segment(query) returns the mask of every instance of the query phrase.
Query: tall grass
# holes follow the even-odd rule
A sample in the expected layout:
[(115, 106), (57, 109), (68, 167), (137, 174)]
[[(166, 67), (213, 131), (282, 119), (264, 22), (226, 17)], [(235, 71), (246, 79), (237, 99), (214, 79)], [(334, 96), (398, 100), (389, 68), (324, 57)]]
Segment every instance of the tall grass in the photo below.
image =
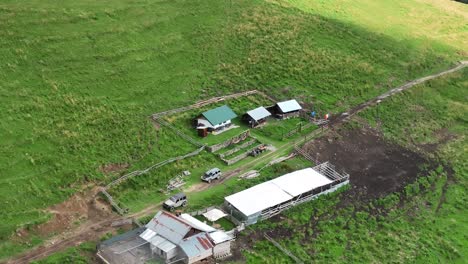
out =
[[(122, 0), (114, 1), (61, 1), (12, 1), (0, 3), (0, 112), (0, 160), (2, 172), (0, 192), (1, 208), (0, 249), (2, 257), (13, 253), (4, 247), (16, 230), (47, 219), (46, 208), (65, 199), (84, 185), (105, 183), (117, 176), (104, 174), (99, 167), (114, 163), (128, 163), (131, 169), (146, 167), (154, 162), (177, 153), (186, 153), (191, 147), (164, 129), (156, 130), (147, 117), (152, 113), (192, 103), (196, 100), (255, 87), (280, 98), (297, 98), (304, 103), (328, 111), (338, 111), (361, 102), (393, 85), (444, 67), (459, 56), (455, 48), (429, 41), (421, 48), (418, 41), (395, 39), (364, 27), (258, 0), (224, 1), (215, 0), (175, 1)], [(141, 196), (134, 194), (127, 201), (137, 203)], [(164, 181), (153, 175), (151, 186)], [(142, 177), (136, 186), (151, 181)]]

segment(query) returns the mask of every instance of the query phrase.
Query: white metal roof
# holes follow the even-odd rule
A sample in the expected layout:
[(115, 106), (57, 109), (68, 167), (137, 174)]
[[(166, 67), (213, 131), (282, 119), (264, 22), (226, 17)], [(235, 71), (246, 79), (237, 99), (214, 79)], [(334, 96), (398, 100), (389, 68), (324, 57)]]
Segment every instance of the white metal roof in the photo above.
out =
[(247, 216), (254, 214), (268, 208), (287, 201), (291, 199), (292, 197), (276, 185), (269, 181), (268, 181), (229, 196), (225, 198), (228, 202)]
[(304, 169), (292, 172), (271, 180), (273, 183), (289, 194), (294, 197), (318, 187), (326, 185), (333, 181), (322, 175), (316, 171), (311, 168)]
[(229, 196), (224, 199), (247, 216), (260, 212), (271, 207), (287, 201), (301, 194), (332, 182), (329, 178), (319, 173), (311, 168), (304, 169), (289, 173), (269, 181), (265, 182)]
[(183, 219), (194, 228), (205, 232), (212, 232), (216, 231), (216, 229), (208, 225), (193, 217), (188, 214), (182, 214), (179, 216)]
[(150, 229), (146, 229), (144, 232), (139, 235), (141, 238), (149, 242), (150, 242), (151, 238), (153, 238), (156, 234), (156, 232), (155, 232)]
[(203, 216), (209, 220), (209, 221), (214, 222), (226, 216), (227, 214), (224, 212), (216, 208), (213, 209), (203, 214)]
[(218, 230), (218, 231), (213, 232), (208, 234), (208, 235), (216, 245), (217, 244), (230, 240), (234, 239), (223, 231)]
[(260, 120), (261, 119), (265, 118), (272, 115), (271, 114), (267, 109), (266, 110), (263, 106), (249, 111), (246, 113), (256, 121)]
[(293, 99), (294, 100), (290, 100), (282, 102), (278, 102), (277, 104), (279, 108), (280, 108), (283, 113), (291, 112), (292, 111), (296, 111), (302, 109), (302, 108), (297, 101)]
[(164, 241), (157, 246), (158, 248), (167, 253), (168, 252), (177, 247), (175, 246), (177, 245), (175, 245), (167, 240)]
[(156, 247), (165, 241), (168, 241), (162, 237), (161, 236), (155, 235), (155, 236), (151, 238), (148, 242), (150, 242), (152, 245)]

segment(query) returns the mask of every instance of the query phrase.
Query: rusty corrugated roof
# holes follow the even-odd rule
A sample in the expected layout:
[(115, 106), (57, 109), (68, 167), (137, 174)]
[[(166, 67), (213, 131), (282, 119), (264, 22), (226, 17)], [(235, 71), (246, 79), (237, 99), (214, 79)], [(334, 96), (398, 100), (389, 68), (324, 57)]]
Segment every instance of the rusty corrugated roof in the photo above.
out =
[(189, 257), (191, 257), (201, 255), (202, 252), (209, 251), (214, 247), (213, 243), (211, 242), (206, 233), (199, 233), (199, 234), (192, 236), (189, 238), (183, 240), (179, 245), (183, 252)]
[(155, 232), (156, 234), (161, 236), (175, 244), (179, 244), (185, 236), (193, 227), (187, 223), (183, 220), (169, 213), (160, 211), (155, 216), (146, 226), (149, 229)]

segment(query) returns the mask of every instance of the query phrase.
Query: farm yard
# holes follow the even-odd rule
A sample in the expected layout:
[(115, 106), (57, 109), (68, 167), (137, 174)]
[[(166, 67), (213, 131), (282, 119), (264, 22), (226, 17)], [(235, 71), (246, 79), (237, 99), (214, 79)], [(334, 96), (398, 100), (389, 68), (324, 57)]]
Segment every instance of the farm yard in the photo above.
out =
[[(240, 252), (236, 256), (245, 261), (255, 263), (289, 263), (291, 259), (277, 250), (261, 235), (265, 233), (274, 238), (304, 262), (370, 262), (390, 258), (398, 262), (412, 262), (424, 259), (433, 262), (463, 262), (467, 255), (466, 246), (466, 193), (467, 187), (466, 168), (466, 119), (466, 102), (460, 102), (467, 96), (466, 79), (468, 73), (466, 69), (459, 73), (421, 85), (361, 113), (355, 120), (331, 133), (304, 146), (310, 155), (320, 154), (319, 160), (328, 160), (340, 167), (344, 167), (352, 175), (350, 188), (299, 206), (255, 227), (253, 231), (241, 238), (238, 242)], [(417, 108), (421, 111), (399, 115), (399, 122), (392, 122), (395, 113), (404, 113), (407, 108)], [(422, 130), (426, 134), (426, 138), (419, 138)], [(401, 133), (410, 127), (414, 132)], [(455, 141), (447, 141), (448, 134)], [(439, 131), (443, 126), (445, 132)], [(454, 234), (453, 230), (461, 231)], [(427, 127), (428, 122), (433, 125)]]
[[(323, 131), (304, 116), (284, 120), (268, 119), (266, 123), (252, 130), (241, 119), (242, 114), (259, 106), (271, 106), (275, 101), (297, 99), (305, 109), (318, 111), (321, 118), (327, 112), (332, 118), (409, 80), (452, 67), (456, 61), (466, 59), (466, 7), (458, 3), (441, 4), (439, 0), (370, 3), (366, 0), (355, 1), (353, 4), (331, 1), (318, 4), (305, 1), (119, 1), (116, 2), (65, 1), (58, 7), (53, 1), (19, 3), (7, 0), (0, 5), (1, 26), (0, 106), (5, 114), (0, 117), (1, 142), (0, 161), (2, 161), (1, 189), (0, 262), (22, 263), (20, 253), (33, 254), (37, 248), (41, 258), (59, 250), (63, 240), (80, 238), (74, 241), (91, 241), (78, 246), (72, 240), (66, 243), (70, 248), (43, 260), (40, 263), (95, 262), (93, 251), (96, 242), (117, 232), (123, 232), (132, 226), (124, 226), (121, 230), (108, 224), (121, 218), (99, 193), (101, 188), (129, 172), (142, 171), (159, 162), (197, 152), (201, 145), (212, 146), (226, 141), (249, 129), (249, 138), (212, 153), (204, 149), (197, 155), (178, 160), (111, 186), (108, 191), (129, 216), (148, 220), (171, 193), (183, 190), (191, 201), (185, 211), (199, 210), (209, 205), (219, 205), (225, 196), (298, 169), (314, 165), (309, 160), (298, 155), (289, 156), (295, 144), (306, 142), (300, 149), (316, 161), (330, 161), (351, 175), (350, 188), (307, 203), (253, 227), (241, 234), (232, 260), (251, 263), (291, 262), (291, 259), (263, 237), (266, 233), (304, 262), (374, 262), (395, 256), (399, 261), (459, 261), (466, 258), (466, 114), (467, 69), (420, 85), (365, 109), (344, 125), (336, 124)], [(192, 121), (202, 112), (227, 104), (239, 116), (231, 121), (236, 127), (216, 135), (199, 137)], [(197, 101), (257, 88), (261, 93), (209, 104), (199, 108), (160, 117), (171, 128), (148, 117), (155, 113), (185, 106)], [(227, 174), (217, 183), (201, 183), (200, 176), (214, 166)], [(166, 186), (170, 180), (188, 170), (190, 174), (182, 177), (184, 184), (180, 189), (167, 193)], [(257, 156), (248, 156), (228, 166), (226, 162), (264, 144), (267, 150)], [(408, 27), (398, 23), (382, 26), (380, 16), (391, 14)], [(356, 4), (366, 4), (366, 20), (361, 19)], [(240, 179), (247, 171), (258, 171), (259, 175), (252, 179)], [(386, 251), (376, 246), (380, 244), (389, 244)], [(273, 160), (289, 158), (271, 166)], [(174, 127), (188, 137), (175, 134)], [(299, 133), (288, 135), (293, 129)]]

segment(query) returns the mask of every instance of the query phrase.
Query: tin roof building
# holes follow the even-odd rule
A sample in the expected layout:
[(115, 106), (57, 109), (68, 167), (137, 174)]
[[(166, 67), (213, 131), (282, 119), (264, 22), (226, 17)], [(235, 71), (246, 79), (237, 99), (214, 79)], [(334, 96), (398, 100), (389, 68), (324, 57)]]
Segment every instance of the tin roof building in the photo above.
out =
[(249, 111), (243, 116), (243, 120), (244, 120), (251, 126), (249, 127), (254, 127), (259, 125), (265, 122), (267, 118), (271, 116), (271, 114), (267, 109), (262, 106), (255, 109)]
[(217, 129), (224, 126), (228, 124), (230, 124), (231, 120), (237, 117), (237, 116), (233, 111), (233, 110), (226, 105), (224, 105), (219, 107), (203, 112), (197, 121), (198, 121), (197, 128), (206, 128)]
[(271, 109), (272, 113), (278, 118), (282, 119), (292, 117), (299, 116), (299, 113), (302, 109), (301, 105), (295, 100), (294, 99), (290, 100), (276, 103)]
[(330, 163), (326, 162), (312, 168), (308, 168), (292, 172), (271, 180), (254, 186), (250, 188), (226, 197), (224, 202), (225, 210), (238, 220), (248, 225), (253, 224), (260, 220), (268, 218), (281, 212), (295, 205), (308, 201), (326, 193), (332, 192), (349, 183), (349, 175), (345, 173), (338, 173)]
[(99, 248), (98, 255), (105, 263), (146, 263), (148, 260), (157, 259), (167, 262), (179, 261), (182, 263), (192, 263), (212, 256), (217, 257), (224, 257), (230, 254), (230, 245), (233, 238), (223, 231), (214, 228), (187, 214), (176, 216), (167, 212), (159, 211), (145, 227), (134, 230), (127, 233), (122, 236), (118, 236), (102, 243)]

